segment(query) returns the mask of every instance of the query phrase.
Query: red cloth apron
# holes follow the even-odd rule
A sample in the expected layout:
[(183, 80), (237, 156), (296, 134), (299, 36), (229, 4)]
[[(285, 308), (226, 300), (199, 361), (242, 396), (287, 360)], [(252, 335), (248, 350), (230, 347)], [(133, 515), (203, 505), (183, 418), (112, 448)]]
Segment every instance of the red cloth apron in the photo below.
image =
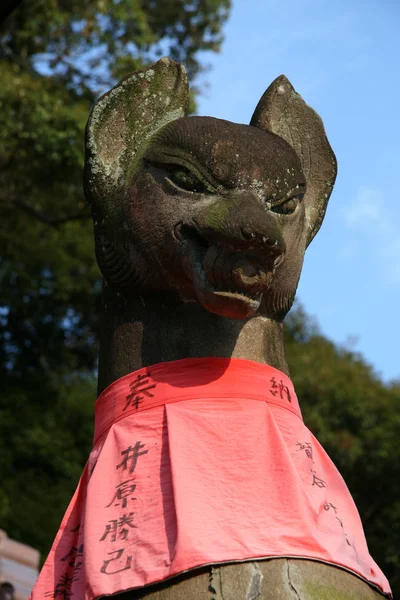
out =
[(284, 374), (272, 367), (241, 359), (205, 358), (163, 363), (126, 375), (107, 388), (96, 401), (94, 446), (76, 491), (64, 517), (52, 548), (32, 593), (31, 600), (50, 598), (88, 600), (157, 582), (202, 565), (277, 557), (307, 558), (337, 565), (357, 575), (390, 596), (389, 583), (369, 554), (359, 516), (345, 483), (326, 453), (304, 424), (292, 383)]

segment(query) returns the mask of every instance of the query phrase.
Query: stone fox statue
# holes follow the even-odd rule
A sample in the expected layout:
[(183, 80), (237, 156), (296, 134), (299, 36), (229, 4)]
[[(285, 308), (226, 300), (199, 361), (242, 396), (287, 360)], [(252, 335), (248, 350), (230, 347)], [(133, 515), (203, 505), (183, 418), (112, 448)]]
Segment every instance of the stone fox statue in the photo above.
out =
[(96, 256), (105, 280), (94, 448), (33, 595), (33, 600), (60, 595), (87, 600), (113, 596), (126, 600), (278, 600), (366, 600), (391, 595), (387, 580), (369, 555), (359, 517), (348, 490), (331, 461), (304, 424), (285, 360), (282, 323), (294, 300), (305, 251), (321, 225), (336, 176), (336, 161), (319, 116), (304, 102), (284, 76), (277, 77), (262, 97), (248, 126), (209, 117), (187, 117), (188, 89), (184, 68), (165, 57), (153, 65), (130, 75), (97, 101), (89, 120), (86, 135), (85, 192), (93, 213)]

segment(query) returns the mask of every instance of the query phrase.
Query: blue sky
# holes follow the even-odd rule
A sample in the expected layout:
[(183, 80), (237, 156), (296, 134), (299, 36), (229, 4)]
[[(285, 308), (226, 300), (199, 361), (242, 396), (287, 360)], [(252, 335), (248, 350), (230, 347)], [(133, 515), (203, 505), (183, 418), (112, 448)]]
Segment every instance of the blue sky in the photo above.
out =
[(398, 210), (400, 191), (400, 117), (399, 49), (400, 5), (396, 0), (354, 1), (350, 3), (336, 0), (233, 0), (231, 16), (225, 28), (225, 41), (220, 54), (205, 58), (213, 69), (204, 76), (210, 85), (199, 101), (199, 114), (218, 117), (241, 123), (248, 122), (261, 95), (275, 77), (283, 72), (303, 97), (323, 118), (329, 139), (338, 159), (339, 173), (322, 228), (308, 250), (297, 296), (309, 314), (315, 316), (323, 333), (335, 341), (358, 350), (385, 380), (400, 379), (399, 342), (400, 335), (400, 215)]

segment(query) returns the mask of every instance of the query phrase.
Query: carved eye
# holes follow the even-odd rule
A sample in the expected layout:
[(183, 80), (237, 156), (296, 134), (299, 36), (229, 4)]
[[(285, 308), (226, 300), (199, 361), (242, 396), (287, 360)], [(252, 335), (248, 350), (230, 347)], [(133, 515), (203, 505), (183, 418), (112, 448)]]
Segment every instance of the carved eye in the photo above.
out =
[(210, 192), (204, 183), (202, 182), (194, 175), (189, 170), (182, 167), (175, 167), (168, 170), (168, 179), (177, 186), (185, 190), (200, 193), (205, 193)]
[(278, 205), (272, 206), (270, 210), (279, 214), (289, 215), (294, 213), (305, 194), (298, 194), (286, 200)]

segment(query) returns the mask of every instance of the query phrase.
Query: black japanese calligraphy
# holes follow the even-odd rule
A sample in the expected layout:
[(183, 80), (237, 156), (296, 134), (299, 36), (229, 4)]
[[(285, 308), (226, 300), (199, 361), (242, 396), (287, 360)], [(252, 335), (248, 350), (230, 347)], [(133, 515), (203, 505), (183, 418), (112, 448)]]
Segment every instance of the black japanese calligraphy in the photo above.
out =
[(61, 598), (64, 600), (70, 600), (71, 594), (71, 588), (73, 581), (73, 576), (68, 576), (70, 575), (66, 574), (61, 577), (54, 590), (44, 593), (45, 598), (50, 598), (54, 599), (57, 598)]
[(339, 523), (341, 528), (342, 528), (346, 543), (350, 546), (355, 550), (353, 546), (350, 542), (347, 536), (347, 534), (344, 527), (343, 521), (337, 516), (335, 518)]
[(121, 558), (125, 550), (126, 549), (122, 548), (121, 549), (108, 553), (108, 555), (112, 555), (116, 554), (115, 558), (110, 559), (108, 560), (104, 560), (103, 564), (100, 570), (101, 573), (108, 575), (112, 575), (128, 569), (131, 567), (132, 560), (132, 556), (127, 556), (126, 558), (125, 565), (120, 568), (117, 568), (117, 564), (110, 568), (115, 570), (108, 570), (110, 563), (117, 561), (121, 562)]
[(82, 544), (77, 548), (73, 546), (67, 554), (59, 560), (62, 562), (68, 561), (68, 565), (72, 567), (75, 565), (76, 559), (79, 559), (83, 557), (83, 544)]
[(134, 516), (134, 512), (129, 512), (131, 513), (123, 515), (118, 519), (110, 520), (105, 527), (105, 531), (99, 541), (104, 541), (110, 534), (110, 541), (114, 543), (117, 539), (117, 535), (122, 540), (126, 540), (128, 537), (129, 529), (126, 527), (132, 528), (136, 528), (136, 526), (133, 522)]
[(136, 480), (132, 478), (117, 485), (115, 494), (111, 502), (105, 507), (110, 507), (111, 505), (118, 506), (122, 503), (122, 508), (126, 508), (128, 499), (131, 500), (136, 500), (136, 497), (131, 496), (135, 491), (136, 487), (136, 483), (132, 483)]
[(337, 508), (331, 503), (325, 502), (324, 506), (324, 510), (327, 511), (331, 510), (332, 509), (335, 513), (336, 515), (337, 511)]
[(47, 592), (43, 595), (47, 598), (61, 598), (65, 600), (69, 600), (74, 595), (71, 589), (73, 583), (78, 580), (81, 569), (83, 565), (83, 555), (84, 547), (82, 543), (79, 547), (72, 546), (70, 550), (60, 559), (60, 562), (66, 562), (68, 570), (67, 573), (63, 574), (57, 584), (54, 590)]
[(145, 397), (149, 398), (154, 397), (154, 394), (150, 391), (156, 387), (156, 383), (150, 383), (149, 378), (151, 374), (150, 373), (146, 374), (141, 374), (137, 375), (136, 379), (129, 384), (130, 388), (130, 393), (126, 397), (126, 403), (122, 411), (125, 411), (130, 405), (137, 409)]
[(314, 468), (313, 450), (311, 442), (303, 442), (297, 441), (296, 444), (297, 448), (297, 452), (304, 451), (307, 457), (307, 458), (311, 460), (310, 469), (312, 476), (312, 481), (311, 485), (320, 488), (324, 488), (328, 486), (325, 481), (317, 476)]
[(298, 450), (296, 451), (300, 451), (304, 450), (307, 457), (313, 460), (313, 453), (312, 446), (310, 442), (300, 442), (298, 441), (296, 445), (298, 446)]
[[(135, 513), (133, 512), (122, 514), (117, 510), (116, 518), (110, 520), (105, 524), (103, 533), (99, 539), (100, 542), (120, 543), (128, 540), (130, 531), (138, 527), (135, 522)], [(127, 508), (128, 502), (136, 500), (135, 493), (137, 486), (135, 476), (116, 484), (114, 495), (110, 502), (106, 506), (106, 508), (115, 507)], [(122, 460), (116, 467), (117, 470), (126, 471), (130, 474), (134, 474), (138, 461), (139, 457), (148, 453), (148, 449), (144, 450), (145, 446), (140, 440), (133, 445), (120, 452)], [(124, 565), (118, 569), (117, 566), (124, 562), (120, 560), (126, 549), (122, 548), (107, 554), (116, 557), (104, 560), (100, 572), (107, 575), (111, 575), (130, 568), (132, 556), (127, 556)], [(116, 565), (108, 566), (116, 561)]]
[(148, 453), (148, 450), (140, 450), (146, 446), (139, 441), (137, 441), (134, 447), (130, 446), (125, 450), (121, 452), (121, 456), (125, 456), (124, 457), (120, 464), (117, 465), (117, 471), (120, 467), (123, 471), (129, 468), (129, 473), (132, 474), (135, 470), (139, 456), (143, 455)]
[(320, 488), (325, 488), (326, 486), (326, 482), (318, 477), (316, 475), (314, 471), (312, 474), (313, 475), (312, 486), (316, 486)]
[(277, 381), (276, 383), (275, 377), (272, 377), (270, 381), (271, 382), (270, 393), (275, 396), (279, 396), (280, 398), (288, 401), (291, 402), (291, 396), (289, 388), (284, 384), (282, 380)]

